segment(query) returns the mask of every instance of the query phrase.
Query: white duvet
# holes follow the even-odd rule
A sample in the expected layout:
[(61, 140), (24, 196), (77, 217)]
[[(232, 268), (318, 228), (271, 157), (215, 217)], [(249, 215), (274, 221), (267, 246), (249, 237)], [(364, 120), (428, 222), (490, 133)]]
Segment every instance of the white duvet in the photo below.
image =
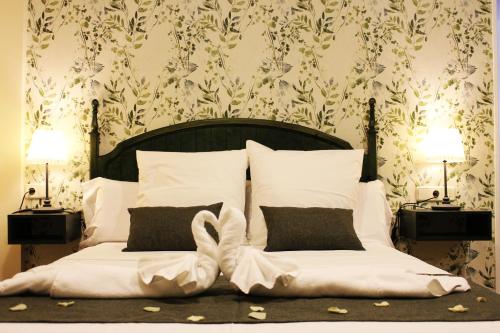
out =
[(244, 215), (237, 210), (231, 209), (221, 216), (217, 223), (213, 214), (206, 214), (210, 222), (219, 224), (219, 265), (224, 275), (244, 293), (275, 296), (297, 296), (310, 297), (333, 296), (368, 297), (417, 297), (421, 298), (442, 296), (453, 292), (466, 291), (471, 288), (464, 278), (453, 276), (445, 271), (428, 264), (414, 257), (402, 253), (393, 248), (379, 244), (363, 244), (367, 251), (304, 251), (266, 252), (250, 246), (245, 246), (245, 234), (246, 224)]
[(84, 249), (48, 265), (40, 266), (18, 274), (12, 278), (0, 282), (0, 295), (9, 295), (27, 292), (49, 295), (55, 297), (116, 298), (151, 297), (181, 297), (197, 294), (209, 288), (213, 283), (219, 274), (217, 259), (217, 245), (206, 231), (204, 224), (206, 217), (202, 211), (193, 221), (192, 228), (195, 241), (197, 245), (197, 251), (133, 252), (121, 252), (126, 247), (126, 243), (104, 243)]

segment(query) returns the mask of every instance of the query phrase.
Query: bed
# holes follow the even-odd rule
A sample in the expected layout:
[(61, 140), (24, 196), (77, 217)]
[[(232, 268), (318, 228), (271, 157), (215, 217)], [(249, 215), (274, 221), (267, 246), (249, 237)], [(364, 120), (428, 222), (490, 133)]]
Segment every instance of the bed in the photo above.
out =
[[(139, 178), (135, 151), (207, 152), (244, 149), (247, 140), (254, 140), (273, 149), (286, 150), (351, 150), (352, 146), (348, 142), (315, 130), (296, 125), (267, 120), (249, 119), (218, 119), (197, 121), (169, 126), (145, 133), (119, 143), (113, 151), (105, 155), (99, 155), (98, 101), (93, 100), (93, 109), (92, 129), (90, 139), (90, 175), (92, 179), (102, 177), (118, 181), (136, 182)], [(281, 329), (286, 329), (293, 332), (313, 329), (318, 332), (336, 330), (364, 331), (368, 330), (396, 332), (403, 329), (411, 332), (424, 329), (452, 329), (459, 332), (473, 329), (496, 330), (500, 329), (500, 321), (449, 322), (451, 319), (443, 317), (443, 321), (416, 322), (414, 323), (402, 321), (378, 322), (383, 317), (375, 320), (323, 322), (261, 323), (257, 326), (234, 323), (207, 325), (168, 323), (110, 323), (106, 324), (90, 323), (43, 324), (35, 323), (4, 323), (0, 325), (4, 331), (15, 332), (28, 329), (55, 332), (70, 329), (74, 331), (93, 329), (104, 331), (119, 330), (125, 332), (143, 331), (147, 329), (153, 332), (174, 329), (179, 332), (190, 331), (244, 332), (257, 329), (261, 331)], [(143, 253), (121, 253), (124, 243), (114, 242), (86, 248), (80, 252), (59, 260), (61, 264), (72, 262), (96, 264), (105, 266), (112, 261), (115, 265), (132, 266), (144, 257)], [(361, 182), (369, 182), (377, 179), (377, 162), (375, 116), (375, 99), (370, 99), (366, 132), (367, 150), (363, 158)], [(328, 254), (316, 257), (316, 262), (310, 262), (310, 255), (305, 252), (295, 252), (296, 257), (315, 265), (328, 265)], [(373, 253), (388, 251), (387, 249), (374, 246), (367, 246), (368, 252)], [(416, 265), (428, 269), (425, 263), (416, 261)], [(160, 257), (166, 253), (156, 252), (151, 258)], [(397, 262), (397, 254), (390, 252), (394, 259), (392, 263)], [(175, 256), (175, 253), (169, 253), (168, 256)], [(248, 171), (247, 179), (252, 175)], [(494, 294), (487, 294), (491, 299)], [(442, 273), (436, 270), (435, 274)]]

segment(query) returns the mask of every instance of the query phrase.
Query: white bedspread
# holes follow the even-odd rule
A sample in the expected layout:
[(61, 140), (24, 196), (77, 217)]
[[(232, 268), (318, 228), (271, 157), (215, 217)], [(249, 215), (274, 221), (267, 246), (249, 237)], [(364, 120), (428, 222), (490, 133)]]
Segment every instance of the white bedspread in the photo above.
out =
[(47, 294), (54, 297), (115, 298), (151, 297), (180, 297), (197, 294), (209, 288), (213, 283), (219, 274), (217, 259), (217, 245), (207, 232), (204, 226), (205, 217), (202, 213), (192, 223), (193, 233), (198, 251), (121, 252), (126, 247), (126, 243), (104, 243), (84, 249), (48, 265), (36, 267), (28, 271), (17, 274), (12, 278), (0, 282), (0, 295), (9, 295), (27, 292), (39, 294)]
[(453, 276), (442, 270), (387, 246), (376, 244), (364, 244), (367, 251), (307, 251), (267, 252), (248, 246), (243, 245), (246, 225), (244, 215), (237, 210), (231, 209), (221, 216), (218, 222), (214, 222), (215, 215), (206, 215), (212, 223), (219, 223), (220, 234), (219, 253), (219, 265), (224, 275), (245, 293), (276, 296), (299, 296), (310, 297), (333, 296), (368, 297), (417, 297), (421, 298), (442, 296), (455, 291), (466, 291), (471, 288), (464, 278)]

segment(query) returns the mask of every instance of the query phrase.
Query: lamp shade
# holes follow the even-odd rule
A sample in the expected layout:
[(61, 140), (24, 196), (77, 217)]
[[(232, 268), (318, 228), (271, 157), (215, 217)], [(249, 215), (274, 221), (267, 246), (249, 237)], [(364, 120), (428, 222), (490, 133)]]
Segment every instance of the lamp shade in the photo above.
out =
[(436, 128), (431, 130), (425, 138), (423, 144), (424, 154), (428, 162), (436, 163), (445, 161), (450, 162), (461, 162), (465, 161), (464, 151), (461, 136), (458, 130), (454, 128)]
[(30, 163), (35, 164), (53, 162), (61, 162), (67, 160), (67, 145), (64, 137), (63, 132), (54, 130), (44, 130), (38, 129), (33, 133), (31, 144), (28, 151), (27, 160)]

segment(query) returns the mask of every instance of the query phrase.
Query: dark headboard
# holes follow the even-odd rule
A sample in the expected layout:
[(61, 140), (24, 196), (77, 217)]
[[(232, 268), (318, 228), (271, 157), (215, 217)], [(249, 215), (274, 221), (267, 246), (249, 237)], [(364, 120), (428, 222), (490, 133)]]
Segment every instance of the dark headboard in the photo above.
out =
[[(90, 135), (90, 178), (101, 177), (118, 180), (131, 181), (137, 181), (138, 175), (135, 150), (158, 151), (191, 152), (199, 152), (244, 149), (246, 140), (254, 140), (273, 149), (298, 150), (344, 149), (353, 149), (349, 143), (343, 140), (316, 130), (298, 125), (275, 121), (258, 119), (252, 119), (230, 118), (193, 121), (156, 129), (120, 142), (111, 152), (105, 155), (99, 156), (99, 128), (97, 118), (99, 104), (97, 100), (93, 100), (92, 129)], [(364, 157), (361, 181), (369, 181), (377, 179), (376, 131), (375, 126), (375, 99), (371, 98), (369, 102), (369, 121), (367, 129), (368, 149)]]

